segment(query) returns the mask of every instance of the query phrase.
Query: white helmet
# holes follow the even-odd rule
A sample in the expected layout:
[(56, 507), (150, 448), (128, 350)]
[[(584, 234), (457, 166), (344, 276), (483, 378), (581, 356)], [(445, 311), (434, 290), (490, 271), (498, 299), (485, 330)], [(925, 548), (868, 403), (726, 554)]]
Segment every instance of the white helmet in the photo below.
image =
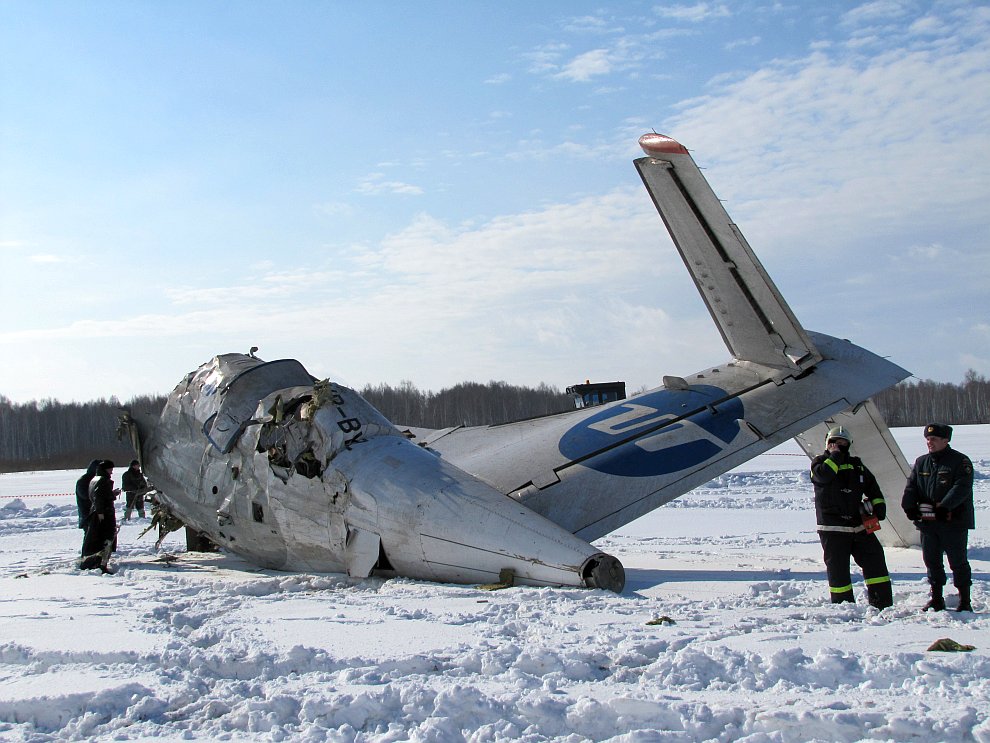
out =
[(845, 439), (851, 446), (853, 440), (847, 429), (841, 426), (836, 426), (829, 429), (826, 438), (826, 444), (832, 439), (837, 438)]

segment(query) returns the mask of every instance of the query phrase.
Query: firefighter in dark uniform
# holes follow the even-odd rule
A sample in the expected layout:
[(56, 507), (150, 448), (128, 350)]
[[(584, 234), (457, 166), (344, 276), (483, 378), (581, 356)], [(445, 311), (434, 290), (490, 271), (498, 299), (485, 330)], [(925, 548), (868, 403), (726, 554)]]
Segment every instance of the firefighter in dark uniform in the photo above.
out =
[(941, 611), (945, 609), (943, 594), (946, 577), (943, 561), (943, 553), (947, 559), (953, 575), (953, 582), (959, 593), (958, 611), (972, 611), (971, 600), (972, 571), (967, 557), (968, 531), (975, 528), (975, 515), (973, 495), (973, 467), (970, 458), (949, 446), (953, 428), (945, 424), (933, 423), (925, 426), (924, 433), (929, 453), (917, 459), (908, 478), (902, 500), (902, 507), (908, 518), (914, 521), (920, 532), (923, 557), (931, 590), (931, 598), (923, 610)]
[(840, 426), (829, 429), (826, 441), (826, 451), (811, 462), (811, 477), (814, 488), (818, 532), (823, 549), (832, 603), (855, 602), (850, 569), (850, 557), (863, 569), (869, 604), (879, 609), (893, 606), (892, 587), (882, 547), (876, 535), (864, 525), (864, 515), (883, 520), (887, 514), (885, 500), (875, 477), (859, 458), (848, 454), (852, 439), (848, 431)]

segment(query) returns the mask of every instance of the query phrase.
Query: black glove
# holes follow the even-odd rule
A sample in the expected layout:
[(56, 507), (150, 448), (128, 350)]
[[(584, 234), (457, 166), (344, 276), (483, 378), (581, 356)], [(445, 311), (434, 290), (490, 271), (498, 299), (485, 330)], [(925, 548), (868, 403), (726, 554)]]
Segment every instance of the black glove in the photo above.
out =
[(886, 514), (886, 507), (885, 503), (881, 502), (873, 505), (873, 512), (877, 519), (881, 521), (885, 520)]
[(921, 520), (921, 510), (916, 506), (905, 508), (904, 509), (905, 514), (909, 520), (913, 521), (917, 521)]
[(935, 517), (936, 521), (950, 521), (952, 517), (952, 513), (951, 511), (940, 506), (935, 506)]

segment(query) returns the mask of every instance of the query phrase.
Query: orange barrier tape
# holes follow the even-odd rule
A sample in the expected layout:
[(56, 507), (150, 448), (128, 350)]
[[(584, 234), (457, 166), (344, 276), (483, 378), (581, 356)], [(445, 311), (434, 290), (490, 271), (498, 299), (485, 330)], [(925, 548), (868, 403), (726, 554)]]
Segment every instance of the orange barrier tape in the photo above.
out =
[(0, 498), (12, 498), (10, 499), (19, 498), (42, 497), (66, 497), (74, 495), (73, 493), (42, 493), (40, 494), (7, 495), (0, 495)]

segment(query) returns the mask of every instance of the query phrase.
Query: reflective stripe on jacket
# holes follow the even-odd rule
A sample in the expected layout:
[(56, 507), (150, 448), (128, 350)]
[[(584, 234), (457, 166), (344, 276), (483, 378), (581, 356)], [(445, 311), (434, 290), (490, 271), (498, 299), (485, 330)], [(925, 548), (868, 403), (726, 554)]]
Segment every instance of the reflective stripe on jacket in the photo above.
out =
[(874, 476), (858, 457), (848, 456), (838, 462), (826, 453), (814, 458), (811, 467), (811, 479), (814, 487), (817, 522), (821, 530), (836, 530), (827, 527), (846, 527), (851, 531), (858, 531), (863, 528), (860, 506), (865, 496), (875, 505), (886, 503)]

